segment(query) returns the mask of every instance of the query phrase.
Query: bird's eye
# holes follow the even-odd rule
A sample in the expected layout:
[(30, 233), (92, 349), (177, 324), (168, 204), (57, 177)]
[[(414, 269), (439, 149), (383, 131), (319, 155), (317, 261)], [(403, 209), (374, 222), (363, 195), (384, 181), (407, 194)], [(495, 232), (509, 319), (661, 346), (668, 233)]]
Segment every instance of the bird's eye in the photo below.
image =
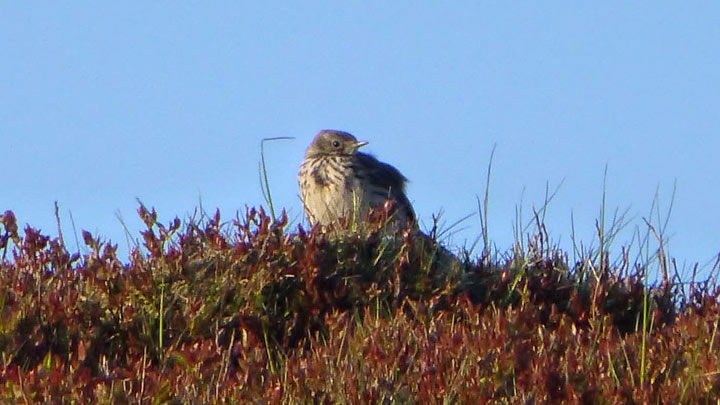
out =
[(334, 141), (333, 141), (332, 145), (334, 146), (332, 147), (339, 148), (340, 146), (340, 142), (336, 140)]

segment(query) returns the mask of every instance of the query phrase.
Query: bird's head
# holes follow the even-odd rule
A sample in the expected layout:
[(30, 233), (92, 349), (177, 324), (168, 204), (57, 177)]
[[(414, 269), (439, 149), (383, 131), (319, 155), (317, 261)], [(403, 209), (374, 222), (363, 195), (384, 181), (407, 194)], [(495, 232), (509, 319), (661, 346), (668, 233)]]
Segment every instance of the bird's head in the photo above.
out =
[(369, 142), (359, 141), (351, 134), (343, 131), (333, 130), (321, 130), (315, 137), (306, 151), (305, 157), (308, 158), (323, 155), (352, 155), (356, 153), (359, 148), (367, 144)]

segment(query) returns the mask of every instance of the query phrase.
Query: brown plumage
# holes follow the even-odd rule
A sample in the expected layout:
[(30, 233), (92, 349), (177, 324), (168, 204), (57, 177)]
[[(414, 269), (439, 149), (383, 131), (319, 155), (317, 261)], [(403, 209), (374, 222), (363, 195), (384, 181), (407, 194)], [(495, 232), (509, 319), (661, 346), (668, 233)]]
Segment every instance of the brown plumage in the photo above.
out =
[(341, 218), (352, 220), (364, 220), (370, 208), (382, 207), (387, 200), (395, 200), (396, 210), (392, 218), (392, 222), (402, 227), (407, 226), (408, 222), (415, 222), (415, 214), (405, 192), (406, 178), (393, 166), (377, 160), (374, 156), (357, 151), (368, 142), (361, 142), (349, 133), (335, 130), (323, 130), (318, 133), (306, 151), (305, 158), (300, 168), (299, 179), (300, 192), (307, 217), (311, 224), (329, 225)]

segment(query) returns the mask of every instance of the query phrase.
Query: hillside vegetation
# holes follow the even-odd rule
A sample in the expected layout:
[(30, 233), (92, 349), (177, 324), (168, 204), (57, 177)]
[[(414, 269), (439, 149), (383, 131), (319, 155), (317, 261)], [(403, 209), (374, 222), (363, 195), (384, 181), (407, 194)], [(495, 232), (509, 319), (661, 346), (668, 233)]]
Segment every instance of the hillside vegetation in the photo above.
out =
[[(126, 260), (117, 257), (116, 246), (83, 231), (84, 251), (71, 252), (60, 237), (51, 238), (28, 226), (20, 232), (15, 216), (8, 210), (0, 218), (0, 402), (36, 404), (224, 404), (257, 403), (377, 404), (576, 403), (590, 404), (715, 403), (720, 397), (720, 352), (718, 287), (709, 281), (681, 287), (667, 272), (653, 286), (645, 285), (647, 266), (625, 258), (611, 263), (608, 251), (570, 263), (567, 255), (551, 247), (542, 231), (506, 254), (449, 260), (430, 238), (412, 233), (385, 236), (379, 225), (362, 232), (337, 232), (288, 226), (284, 213), (276, 222), (262, 209), (251, 209), (225, 224), (219, 215), (160, 224), (154, 211), (142, 206), (137, 210), (146, 227), (139, 237), (142, 243)], [(668, 259), (660, 248), (654, 263), (667, 271)]]

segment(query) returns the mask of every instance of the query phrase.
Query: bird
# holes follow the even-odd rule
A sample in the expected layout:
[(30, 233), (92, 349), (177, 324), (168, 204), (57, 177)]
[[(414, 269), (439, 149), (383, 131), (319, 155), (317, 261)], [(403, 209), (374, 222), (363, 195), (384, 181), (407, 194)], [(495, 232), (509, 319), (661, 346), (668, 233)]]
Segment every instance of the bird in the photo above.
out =
[(388, 223), (393, 223), (396, 229), (407, 228), (414, 225), (416, 220), (415, 213), (405, 191), (407, 179), (398, 169), (388, 163), (382, 162), (370, 154), (358, 151), (369, 142), (359, 140), (348, 132), (328, 129), (319, 131), (306, 150), (304, 158), (299, 170), (298, 179), (302, 203), (310, 225), (326, 225), (337, 224), (342, 218), (354, 224), (366, 219), (369, 212), (374, 208), (384, 207), (388, 201), (394, 201), (395, 209)]

